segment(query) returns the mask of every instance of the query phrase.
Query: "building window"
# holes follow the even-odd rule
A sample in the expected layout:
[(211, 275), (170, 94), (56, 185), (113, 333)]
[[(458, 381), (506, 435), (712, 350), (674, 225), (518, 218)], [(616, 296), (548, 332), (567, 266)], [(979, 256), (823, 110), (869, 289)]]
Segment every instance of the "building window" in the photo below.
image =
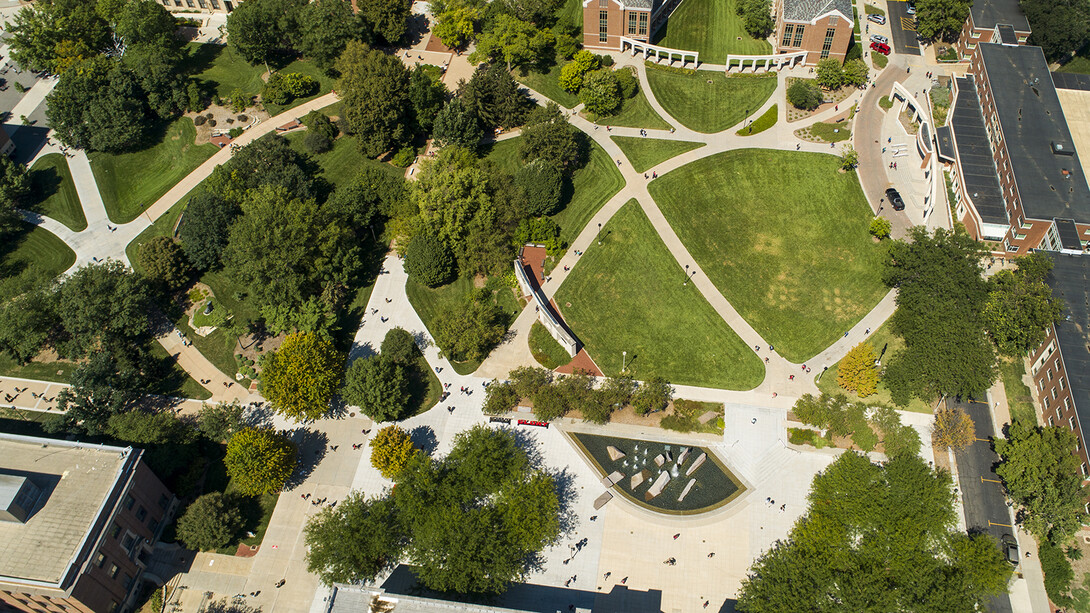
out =
[(637, 14), (634, 12), (630, 12), (628, 15), (628, 34), (635, 35), (637, 30)]
[(1043, 397), (1043, 401), (1045, 409), (1049, 409), (1050, 407), (1050, 399), (1047, 395)]
[(108, 609), (108, 613), (113, 613), (117, 610), (119, 605), (116, 601), (112, 601)]
[(154, 519), (153, 519), (149, 522), (148, 526), (150, 531), (154, 534), (158, 529), (159, 525), (159, 521)]
[(1075, 419), (1076, 418), (1073, 417), (1069, 418), (1069, 426), (1072, 431), (1075, 430)]
[(608, 38), (608, 11), (600, 11), (599, 36), (599, 43), (606, 43)]
[(132, 532), (127, 532), (125, 536), (122, 540), (121, 547), (126, 551), (131, 553), (132, 548), (137, 540), (136, 536)]
[(105, 555), (101, 553), (97, 553), (94, 559), (94, 565), (100, 568), (104, 565), (105, 559)]
[(1051, 416), (1049, 416), (1048, 421), (1049, 426), (1052, 427), (1054, 426), (1054, 418)]
[(123, 580), (123, 585), (125, 590), (128, 591), (132, 586), (134, 579), (132, 576), (126, 573)]
[(1059, 387), (1061, 390), (1065, 389), (1065, 380), (1062, 376), (1059, 380)]
[(116, 578), (119, 571), (119, 567), (115, 564), (111, 564), (109, 568), (108, 573), (111, 578)]
[(638, 35), (643, 36), (647, 36), (648, 32), (648, 24), (649, 14), (645, 12), (641, 12), (640, 14)]
[(1083, 476), (1086, 476), (1088, 473), (1087, 468), (1087, 464), (1082, 462), (1081, 467), (1081, 471)]
[(800, 47), (802, 46), (805, 29), (805, 25), (801, 24), (797, 24), (795, 29), (794, 44), (791, 46), (796, 47)]
[(121, 532), (121, 527), (115, 523), (111, 528), (110, 535), (112, 538), (117, 539)]
[(794, 30), (794, 24), (785, 24), (784, 31), (782, 39), (781, 46), (787, 47), (791, 47), (791, 41)]
[(1071, 410), (1070, 403), (1070, 398), (1065, 396), (1064, 403), (1065, 410), (1069, 411)]
[(608, 4), (609, 0), (599, 0), (598, 4), (599, 8), (608, 8)]
[(1053, 387), (1052, 390), (1052, 397), (1054, 400), (1057, 396), (1057, 388)]
[(146, 518), (148, 513), (146, 508), (144, 506), (140, 506), (136, 514), (137, 521), (143, 522)]
[(124, 505), (127, 510), (132, 510), (135, 500), (131, 495), (127, 495), (125, 500)]
[(836, 32), (835, 28), (828, 28), (826, 34), (821, 53), (821, 58), (828, 58), (831, 50), (832, 42)]
[(1051, 365), (1047, 370), (1047, 378), (1050, 382), (1053, 378), (1053, 371)]
[(1025, 240), (1027, 236), (1027, 235), (1023, 233), (1016, 233), (1015, 236), (1015, 240), (1020, 240), (1018, 241)]
[(829, 25), (832, 26), (836, 26), (838, 23), (838, 16), (836, 15), (831, 15), (829, 18)]

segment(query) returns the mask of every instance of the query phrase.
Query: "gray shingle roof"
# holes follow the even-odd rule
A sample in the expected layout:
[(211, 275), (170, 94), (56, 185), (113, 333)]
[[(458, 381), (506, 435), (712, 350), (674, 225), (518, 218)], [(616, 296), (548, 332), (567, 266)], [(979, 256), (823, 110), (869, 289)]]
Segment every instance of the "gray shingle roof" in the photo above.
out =
[(783, 14), (785, 19), (795, 21), (808, 21), (834, 10), (838, 11), (846, 18), (851, 20), (853, 15), (851, 0), (783, 0)]

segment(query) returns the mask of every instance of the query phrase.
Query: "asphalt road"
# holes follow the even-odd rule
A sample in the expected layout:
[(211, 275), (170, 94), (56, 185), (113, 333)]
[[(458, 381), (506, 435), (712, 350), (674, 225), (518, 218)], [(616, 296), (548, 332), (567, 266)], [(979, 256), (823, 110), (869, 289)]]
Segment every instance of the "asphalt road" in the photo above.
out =
[(914, 16), (907, 14), (908, 2), (896, 0), (889, 0), (887, 4), (888, 8), (887, 13), (888, 23), (891, 30), (891, 35), (894, 51), (899, 54), (916, 55), (921, 55), (922, 51), (917, 39)]
[[(964, 409), (974, 422), (976, 440), (967, 448), (956, 453), (959, 482), (963, 497), (967, 527), (970, 532), (978, 531), (990, 534), (998, 541), (1004, 535), (1014, 535), (1014, 530), (1010, 525), (1012, 520), (999, 479), (993, 468), (1000, 460), (993, 450), (991, 440), (995, 434), (988, 404), (978, 402), (950, 402), (950, 405)], [(988, 608), (992, 613), (1012, 613), (1009, 595), (1005, 594), (990, 601)]]

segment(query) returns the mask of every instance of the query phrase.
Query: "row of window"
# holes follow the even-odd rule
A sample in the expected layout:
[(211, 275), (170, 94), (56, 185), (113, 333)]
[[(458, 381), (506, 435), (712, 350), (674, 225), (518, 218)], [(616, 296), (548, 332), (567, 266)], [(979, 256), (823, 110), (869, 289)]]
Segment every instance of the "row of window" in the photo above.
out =
[(599, 43), (606, 43), (608, 39), (608, 12), (604, 10), (600, 11), (599, 30)]
[[(827, 30), (821, 53), (821, 59), (825, 59), (829, 56), (833, 40), (836, 32), (835, 28), (830, 27)], [(831, 19), (835, 19), (835, 15), (834, 17)]]
[[(205, 9), (211, 8), (215, 10), (220, 10), (221, 6), (219, 0), (197, 0), (200, 8)], [(183, 5), (182, 0), (160, 0), (162, 5), (168, 7), (182, 7)], [(189, 8), (196, 8), (194, 4), (193, 0), (185, 0), (185, 5)], [(225, 2), (227, 12), (228, 11), (233, 11), (233, 5), (229, 2)]]
[(805, 24), (785, 24), (783, 37), (781, 41), (781, 47), (801, 47), (803, 42), (803, 38), (805, 31)]
[(648, 29), (648, 21), (649, 13), (643, 12), (638, 13), (634, 12), (630, 12), (628, 15), (628, 33), (631, 35), (646, 36)]

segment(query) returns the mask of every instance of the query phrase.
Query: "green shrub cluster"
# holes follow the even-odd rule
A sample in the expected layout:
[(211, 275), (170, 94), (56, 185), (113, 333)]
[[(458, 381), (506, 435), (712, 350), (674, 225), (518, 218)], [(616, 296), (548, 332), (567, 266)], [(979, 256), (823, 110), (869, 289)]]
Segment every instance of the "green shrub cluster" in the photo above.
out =
[(262, 91), (262, 99), (266, 102), (279, 105), (287, 104), (293, 100), (315, 94), (319, 88), (319, 84), (313, 77), (300, 73), (274, 73), (266, 83)]

